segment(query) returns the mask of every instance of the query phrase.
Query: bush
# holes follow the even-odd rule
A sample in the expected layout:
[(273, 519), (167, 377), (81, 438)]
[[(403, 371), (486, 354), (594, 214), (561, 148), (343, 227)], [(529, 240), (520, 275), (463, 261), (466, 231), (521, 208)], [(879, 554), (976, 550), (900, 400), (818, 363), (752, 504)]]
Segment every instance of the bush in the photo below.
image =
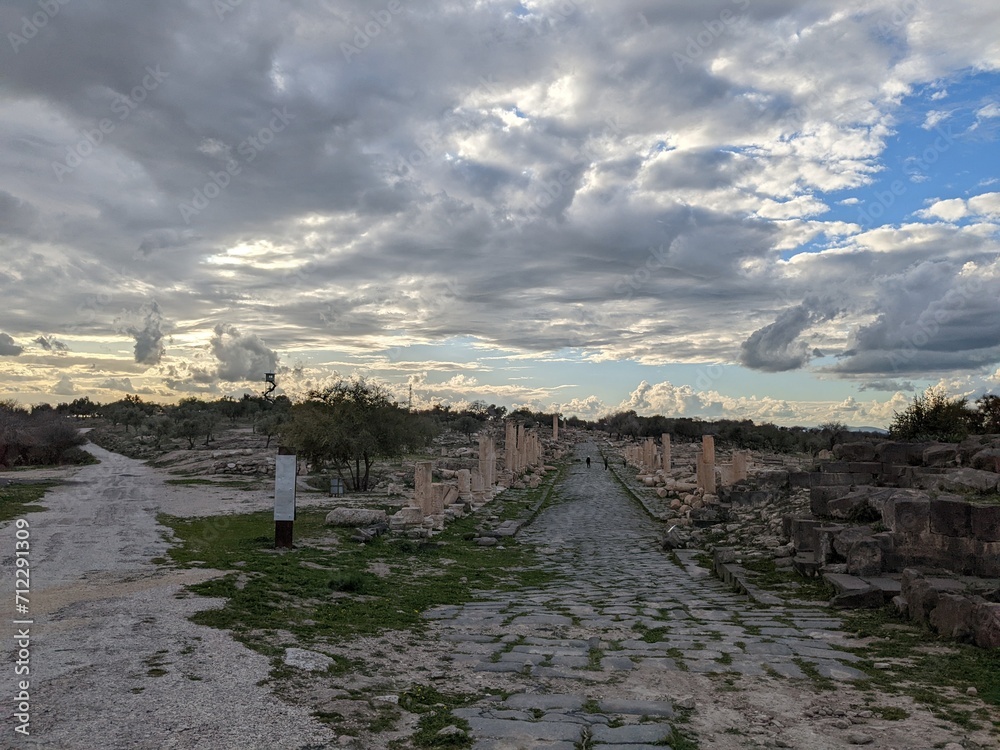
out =
[(979, 420), (977, 413), (968, 408), (966, 398), (949, 399), (943, 389), (931, 387), (922, 395), (915, 396), (913, 403), (901, 412), (895, 412), (890, 430), (891, 438), (905, 440), (935, 440), (945, 442), (960, 442), (976, 427)]

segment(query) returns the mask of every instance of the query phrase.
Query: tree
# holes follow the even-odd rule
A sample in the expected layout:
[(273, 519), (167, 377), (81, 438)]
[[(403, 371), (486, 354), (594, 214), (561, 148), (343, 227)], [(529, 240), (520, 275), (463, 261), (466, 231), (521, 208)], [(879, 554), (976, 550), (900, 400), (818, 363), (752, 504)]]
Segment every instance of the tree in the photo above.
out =
[(203, 427), (199, 420), (195, 418), (188, 417), (182, 419), (177, 422), (174, 428), (174, 435), (188, 440), (188, 449), (193, 450), (195, 441), (199, 436), (203, 434)]
[(989, 434), (995, 434), (1000, 433), (1000, 396), (990, 394), (986, 394), (976, 400), (977, 408), (977, 426), (979, 431)]
[(264, 416), (259, 422), (257, 431), (266, 436), (265, 448), (268, 448), (272, 437), (280, 432), (282, 426), (286, 420), (286, 415), (277, 411), (272, 411)]
[(283, 441), (318, 467), (330, 462), (345, 481), (344, 470), (348, 472), (354, 490), (368, 491), (372, 464), (377, 460), (396, 458), (427, 440), (427, 432), (420, 419), (390, 400), (389, 393), (381, 386), (360, 379), (342, 381), (322, 391), (310, 392), (308, 401), (292, 406), (290, 420), (281, 430)]
[(966, 437), (971, 427), (975, 426), (977, 415), (967, 407), (967, 399), (961, 398), (949, 399), (943, 389), (930, 387), (921, 395), (915, 396), (913, 402), (901, 412), (894, 412), (893, 420), (890, 428), (890, 434), (894, 439), (911, 440), (938, 440), (946, 442), (958, 442)]

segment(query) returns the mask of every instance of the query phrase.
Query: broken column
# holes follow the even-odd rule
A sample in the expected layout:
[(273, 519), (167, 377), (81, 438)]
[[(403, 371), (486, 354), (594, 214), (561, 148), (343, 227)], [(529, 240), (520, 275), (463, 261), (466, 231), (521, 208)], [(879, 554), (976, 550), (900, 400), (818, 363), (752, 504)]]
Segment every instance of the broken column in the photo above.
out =
[(472, 501), (471, 486), (471, 471), (467, 469), (457, 470), (456, 476), (458, 492), (461, 500), (466, 501)]
[(670, 473), (672, 467), (671, 454), (671, 442), (670, 435), (664, 432), (661, 437), (662, 453), (661, 461), (663, 470), (666, 474)]
[(554, 413), (553, 418), (553, 440), (558, 442), (559, 432), (559, 415)]
[(416, 506), (420, 508), (424, 516), (432, 515), (432, 484), (433, 462), (418, 462), (415, 464), (414, 477), (414, 502)]
[(714, 437), (705, 434), (702, 439), (702, 450), (698, 462), (697, 472), (698, 478), (698, 486), (704, 490), (708, 494), (715, 494), (716, 490), (715, 471), (715, 458)]
[(732, 458), (732, 483), (748, 479), (748, 469), (747, 467), (748, 459), (746, 451), (734, 451)]

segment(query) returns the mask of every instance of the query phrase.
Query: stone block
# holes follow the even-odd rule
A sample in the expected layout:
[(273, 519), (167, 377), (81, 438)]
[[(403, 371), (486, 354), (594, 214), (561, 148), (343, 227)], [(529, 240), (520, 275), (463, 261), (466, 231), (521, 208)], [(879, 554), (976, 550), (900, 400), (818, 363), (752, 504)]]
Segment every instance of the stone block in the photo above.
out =
[(338, 507), (329, 512), (325, 518), (325, 524), (329, 526), (346, 527), (359, 527), (368, 526), (380, 523), (388, 523), (387, 513), (383, 510), (342, 507)]
[(971, 459), (970, 465), (973, 469), (996, 473), (1000, 473), (1000, 448), (987, 448), (974, 454)]
[(817, 530), (824, 522), (814, 519), (793, 519), (791, 526), (791, 538), (796, 550), (818, 550), (819, 547)]
[(958, 446), (950, 444), (943, 444), (925, 449), (923, 456), (923, 465), (930, 467), (949, 467), (956, 466), (958, 461)]
[(857, 527), (848, 527), (841, 526), (837, 527), (825, 527), (832, 532), (830, 545), (838, 557), (845, 560), (850, 549), (854, 544), (862, 539), (870, 537), (870, 530)]
[(965, 537), (971, 535), (971, 507), (969, 503), (961, 498), (943, 496), (929, 500), (929, 513), (931, 529), (934, 533), (952, 537)]
[(852, 485), (854, 482), (854, 476), (846, 472), (821, 472), (819, 475), (819, 484), (823, 486), (840, 485)]
[(976, 607), (974, 618), (974, 628), (973, 639), (976, 645), (982, 648), (1000, 648), (1000, 604), (989, 602), (979, 602)]
[(1000, 505), (983, 505), (971, 504), (970, 509), (970, 525), (972, 534), (975, 539), (986, 542), (1000, 542)]
[(829, 514), (828, 507), (828, 503), (832, 500), (849, 494), (851, 489), (849, 485), (835, 485), (831, 486), (814, 486), (810, 488), (810, 508), (812, 513), (819, 516), (825, 516)]
[(937, 443), (884, 442), (877, 446), (874, 459), (888, 463), (903, 466), (918, 466), (923, 464), (923, 451), (938, 445)]
[(848, 573), (862, 577), (879, 575), (883, 570), (883, 549), (877, 540), (870, 538), (863, 538), (852, 544), (846, 556)]
[(935, 487), (946, 491), (961, 492), (973, 491), (978, 492), (991, 492), (996, 490), (1000, 484), (1000, 474), (989, 471), (983, 471), (971, 468), (962, 468), (945, 473), (936, 478)]
[(975, 542), (974, 565), (973, 574), (980, 577), (989, 578), (1000, 578), (1000, 542), (987, 542), (976, 540)]
[(970, 598), (964, 595), (943, 592), (938, 595), (937, 605), (930, 614), (929, 621), (932, 627), (941, 635), (947, 638), (959, 640), (971, 640), (975, 629), (975, 623), (976, 603)]
[(843, 443), (833, 446), (833, 454), (837, 459), (851, 461), (871, 461), (875, 459), (875, 445), (869, 442), (863, 441)]
[(835, 607), (846, 608), (877, 608), (883, 604), (883, 593), (877, 588), (855, 576), (844, 574), (837, 574), (827, 573), (822, 577), (834, 586), (837, 592), (830, 604)]
[(893, 532), (909, 536), (919, 536), (928, 532), (930, 528), (930, 496), (902, 496), (898, 493), (891, 499), (891, 522), (887, 525)]
[(854, 489), (846, 495), (832, 500), (827, 503), (828, 515), (835, 518), (844, 519), (857, 519), (859, 515), (866, 513), (865, 506), (871, 507), (871, 512), (875, 513), (875, 508), (871, 501), (874, 488), (863, 486)]

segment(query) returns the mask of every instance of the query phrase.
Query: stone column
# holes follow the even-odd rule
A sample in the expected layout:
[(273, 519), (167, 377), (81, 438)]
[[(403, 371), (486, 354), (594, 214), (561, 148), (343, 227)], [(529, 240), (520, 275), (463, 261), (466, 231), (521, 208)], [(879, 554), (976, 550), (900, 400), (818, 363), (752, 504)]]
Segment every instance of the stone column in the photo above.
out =
[(479, 439), (479, 472), (482, 478), (484, 485), (484, 490), (492, 499), (492, 494), (495, 481), (495, 458), (492, 437), (487, 435), (481, 435)]
[(515, 425), (509, 421), (505, 423), (505, 469), (513, 474), (516, 473), (515, 462), (516, 435), (515, 430)]
[(433, 483), (431, 486), (431, 513), (428, 515), (441, 515), (444, 511), (444, 499), (449, 486), (442, 483)]
[(714, 437), (705, 434), (702, 441), (702, 451), (699, 463), (699, 467), (701, 470), (701, 486), (707, 494), (713, 494), (716, 492), (715, 471), (715, 456)]
[(433, 462), (428, 461), (426, 462), (417, 462), (415, 466), (414, 485), (415, 489), (414, 498), (416, 506), (419, 507), (425, 516), (432, 514), (432, 482)]
[(527, 455), (526, 432), (523, 424), (519, 423), (517, 426), (517, 462), (519, 474), (527, 467)]
[(669, 434), (665, 433), (661, 435), (662, 455), (662, 467), (665, 473), (669, 474), (672, 468), (671, 459), (671, 439)]
[(467, 469), (457, 470), (456, 479), (460, 499), (464, 501), (471, 501), (472, 497), (471, 490), (471, 471)]
[(553, 440), (558, 442), (559, 436), (559, 417), (558, 413), (553, 415)]
[(732, 481), (735, 483), (747, 479), (748, 474), (747, 461), (748, 457), (746, 451), (734, 451), (732, 458)]
[(472, 471), (471, 476), (471, 491), (474, 504), (482, 504), (486, 502), (484, 481), (482, 475), (478, 469)]

